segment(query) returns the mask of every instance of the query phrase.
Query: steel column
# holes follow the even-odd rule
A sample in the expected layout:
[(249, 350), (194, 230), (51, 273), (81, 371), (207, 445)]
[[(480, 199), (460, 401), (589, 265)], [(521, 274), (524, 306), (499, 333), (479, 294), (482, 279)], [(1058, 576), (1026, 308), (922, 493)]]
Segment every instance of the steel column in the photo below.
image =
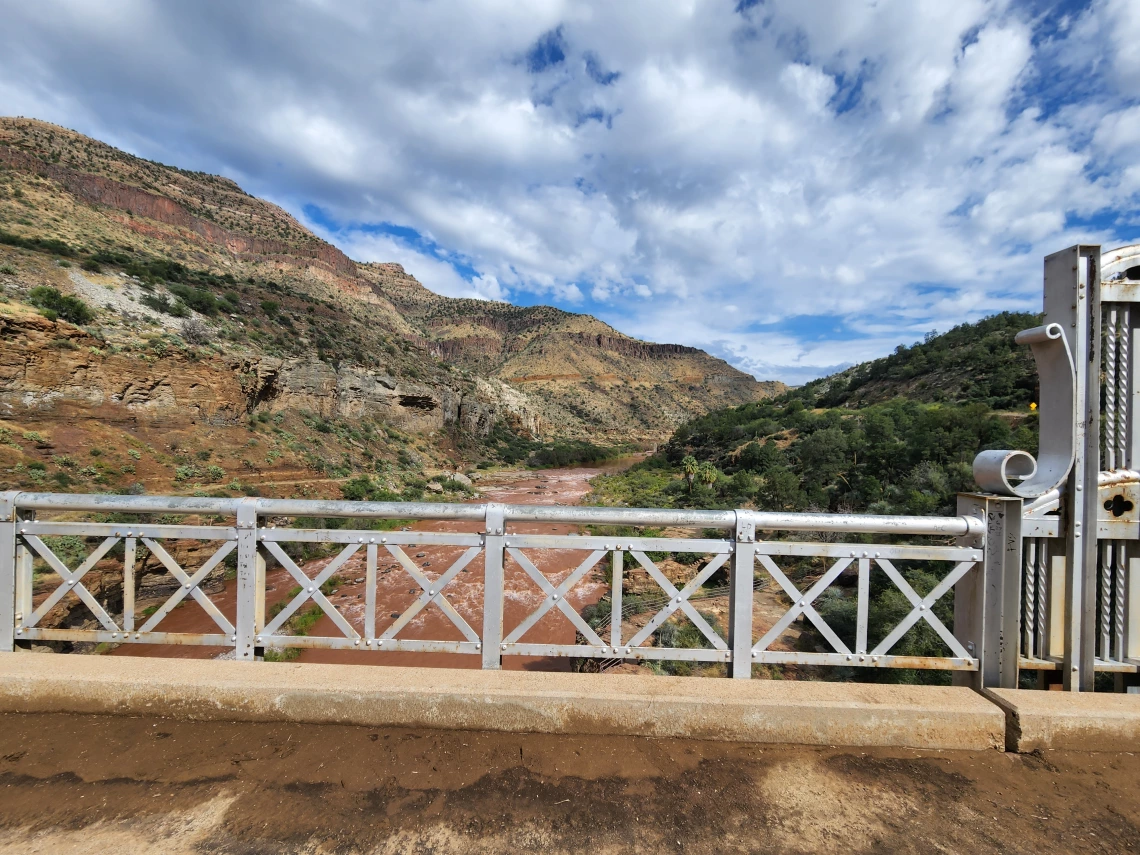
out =
[(132, 632), (135, 628), (135, 610), (136, 586), (135, 570), (137, 543), (137, 537), (126, 537), (124, 541), (123, 586), (123, 628), (125, 632)]
[(29, 620), (33, 612), (33, 567), (34, 557), (31, 550), (18, 536), (21, 523), (35, 519), (35, 512), (17, 507), (15, 515), (15, 529), (17, 533), (15, 555), (15, 634), (18, 642), (23, 627)]
[(619, 549), (612, 552), (611, 595), (611, 621), (610, 644), (615, 654), (622, 643), (622, 631), (623, 605), (622, 601), (624, 568), (624, 551)]
[(732, 654), (731, 677), (735, 679), (750, 679), (752, 670), (753, 627), (752, 623), (754, 574), (755, 570), (755, 524), (752, 515), (746, 511), (736, 511), (737, 519), (735, 531), (735, 549), (732, 557), (729, 605), (729, 634), (728, 645)]
[(14, 650), (14, 628), (16, 577), (16, 501), (19, 491), (7, 491), (0, 494), (0, 652), (9, 652)]
[(237, 604), (235, 646), (235, 656), (237, 660), (255, 661), (255, 639), (260, 628), (257, 624), (258, 595), (257, 499), (247, 498), (238, 503), (236, 512), (237, 544)]
[(1065, 542), (1066, 568), (1064, 656), (1063, 677), (1065, 690), (1092, 691), (1095, 679), (1097, 555), (1097, 480), (1100, 469), (1100, 383), (1101, 365), (1100, 247), (1077, 245), (1046, 257), (1044, 267), (1044, 306), (1046, 323), (1060, 323), (1068, 339), (1076, 370), (1074, 403), (1076, 412), (1073, 466), (1063, 491), (1061, 532)]
[(504, 564), (505, 536), (504, 505), (490, 502), (486, 507), (485, 525), (483, 622), (482, 643), (482, 668), (486, 670), (499, 670), (502, 666), (503, 610), (504, 594)]
[(1131, 556), (1128, 560), (1128, 571), (1126, 579), (1125, 601), (1127, 604), (1124, 637), (1124, 658), (1133, 660), (1134, 664), (1140, 665), (1140, 557)]
[(964, 516), (976, 516), (986, 521), (985, 535), (961, 538), (960, 545), (984, 549), (983, 561), (963, 578), (955, 588), (955, 612), (954, 635), (980, 663), (977, 672), (960, 672), (954, 676), (955, 684), (983, 688), (1016, 688), (1018, 684), (1022, 558), (1022, 499), (981, 494), (959, 494), (958, 513)]

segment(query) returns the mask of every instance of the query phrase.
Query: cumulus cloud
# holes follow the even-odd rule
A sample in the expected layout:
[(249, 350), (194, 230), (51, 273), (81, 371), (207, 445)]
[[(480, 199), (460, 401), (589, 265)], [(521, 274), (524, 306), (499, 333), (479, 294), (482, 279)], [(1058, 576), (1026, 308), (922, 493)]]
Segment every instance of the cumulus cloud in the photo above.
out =
[(992, 311), (1038, 306), (1042, 255), (1078, 241), (1115, 244), (1138, 240), (1140, 120), (1140, 5), (1132, 0), (1094, 0), (1082, 6), (991, 0), (917, 3), (910, 0), (777, 0), (678, 4), (545, 0), (520, 7), (489, 0), (385, 3), (264, 0), (186, 4), (131, 0), (91, 4), (70, 0), (2, 1), (0, 111), (47, 118), (163, 162), (224, 173), (295, 212), (321, 211), (315, 227), (361, 260), (397, 260), (434, 290), (450, 295), (549, 301), (591, 310), (633, 335), (703, 346), (754, 374), (797, 382)]

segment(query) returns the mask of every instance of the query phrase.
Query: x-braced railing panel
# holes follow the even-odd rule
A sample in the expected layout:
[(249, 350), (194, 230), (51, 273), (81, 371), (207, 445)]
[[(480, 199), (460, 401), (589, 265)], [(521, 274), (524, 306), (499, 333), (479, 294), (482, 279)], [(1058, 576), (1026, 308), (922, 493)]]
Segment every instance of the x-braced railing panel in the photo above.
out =
[[(391, 532), (380, 535), (373, 531), (266, 528), (260, 533), (258, 542), (297, 582), (300, 590), (276, 616), (258, 628), (255, 641), (258, 647), (290, 647), (399, 652), (479, 654), (483, 648), (480, 636), (449, 601), (445, 590), (484, 550), (486, 537), (478, 534), (418, 532)], [(350, 559), (363, 551), (365, 560), (365, 600), (363, 614), (354, 622), (344, 614), (321, 592), (321, 587), (346, 566)], [(387, 556), (420, 590), (415, 599), (382, 628), (378, 627), (377, 612), (385, 612), (390, 604), (378, 601), (380, 556)], [(282, 544), (292, 542), (344, 544), (343, 549), (316, 574), (310, 578), (283, 549)], [(399, 637), (415, 619), (434, 605), (463, 637), (463, 641)], [(301, 637), (282, 633), (291, 618), (309, 601), (316, 605), (341, 633), (333, 636), (310, 633)], [(459, 547), (464, 550), (442, 573), (431, 579), (405, 551), (405, 547)]]
[[(751, 658), (757, 664), (835, 665), (851, 667), (907, 668), (972, 671), (978, 670), (978, 660), (934, 613), (934, 605), (945, 596), (984, 559), (981, 549), (962, 547), (759, 542), (754, 545), (756, 560), (790, 600), (790, 608), (752, 645)], [(877, 645), (869, 649), (870, 573), (877, 566), (912, 607), (897, 625), (885, 632)], [(813, 604), (853, 565), (856, 570), (856, 624), (853, 646), (849, 646), (821, 615)], [(919, 621), (928, 624), (949, 651), (949, 656), (892, 655), (891, 651)], [(893, 562), (900, 561), (949, 562), (952, 566), (927, 595), (921, 597)], [(828, 652), (771, 649), (773, 644), (801, 617), (806, 618), (832, 649)], [(776, 557), (833, 559), (829, 567), (805, 590), (801, 591), (776, 561)]]
[[(714, 573), (724, 567), (736, 548), (732, 540), (711, 539), (533, 535), (510, 535), (505, 542), (506, 552), (524, 571), (544, 595), (542, 601), (502, 640), (501, 649), (504, 655), (609, 659), (731, 662), (731, 654), (726, 641), (695, 608), (690, 599)], [(567, 600), (567, 594), (606, 558), (611, 561), (611, 609), (616, 618), (611, 619), (609, 639), (603, 639)], [(668, 597), (668, 603), (625, 639), (620, 615), (627, 554)], [(710, 559), (680, 590), (671, 582), (649, 556), (650, 552), (709, 555)], [(525, 635), (546, 615), (555, 609), (565, 616), (586, 643), (564, 644), (526, 642)], [(677, 613), (682, 614), (696, 626), (709, 647), (685, 648), (648, 644), (663, 624)], [(536, 550), (570, 550), (588, 552), (584, 560), (557, 585), (553, 584), (526, 552)]]
[[(56, 522), (20, 520), (14, 539), (16, 552), (14, 638), (26, 641), (65, 641), (76, 642), (232, 646), (236, 641), (236, 628), (202, 588), (202, 584), (236, 548), (236, 531), (233, 527)], [(136, 575), (142, 550), (148, 551), (177, 585), (173, 593), (139, 624), (135, 611)], [(85, 577), (119, 545), (123, 546), (121, 593), (121, 606), (109, 611), (84, 584)], [(165, 618), (188, 597), (195, 601), (212, 620), (218, 631), (213, 633), (168, 632), (157, 629)], [(100, 629), (41, 627), (40, 622), (70, 594), (76, 597)], [(198, 567), (187, 570), (175, 560), (160, 541), (165, 539), (221, 543)], [(53, 537), (67, 537), (76, 540), (102, 539), (72, 568), (44, 540)], [(35, 599), (34, 561), (38, 557), (60, 582), (36, 604)]]

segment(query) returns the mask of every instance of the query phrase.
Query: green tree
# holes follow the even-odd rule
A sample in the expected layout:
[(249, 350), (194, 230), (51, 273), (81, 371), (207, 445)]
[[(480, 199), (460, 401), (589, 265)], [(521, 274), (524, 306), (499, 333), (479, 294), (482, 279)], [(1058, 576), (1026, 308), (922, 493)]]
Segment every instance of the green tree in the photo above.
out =
[(785, 467), (774, 467), (764, 477), (758, 496), (762, 509), (769, 510), (794, 510), (802, 506), (806, 500), (800, 485), (800, 479), (789, 469)]
[(693, 483), (700, 469), (700, 465), (696, 458), (691, 455), (687, 455), (681, 462), (681, 468), (687, 483), (689, 492), (692, 493)]
[(847, 439), (843, 431), (838, 426), (815, 432), (801, 441), (797, 448), (805, 474), (810, 479), (822, 484), (832, 482), (844, 467), (848, 448)]

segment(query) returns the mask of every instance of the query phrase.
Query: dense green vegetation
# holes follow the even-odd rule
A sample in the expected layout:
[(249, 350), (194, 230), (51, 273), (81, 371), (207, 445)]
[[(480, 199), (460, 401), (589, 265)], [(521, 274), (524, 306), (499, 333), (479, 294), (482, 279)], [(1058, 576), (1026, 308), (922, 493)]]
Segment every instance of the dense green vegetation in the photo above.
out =
[[(595, 479), (595, 495), (602, 503), (674, 507), (757, 507), (770, 510), (856, 511), (923, 514), (952, 513), (955, 493), (974, 488), (970, 464), (977, 451), (987, 448), (1020, 448), (1036, 451), (1036, 416), (1028, 412), (1014, 416), (997, 415), (983, 404), (934, 405), (896, 399), (857, 410), (805, 408), (799, 397), (786, 397), (716, 412), (682, 426), (660, 452), (621, 474)], [(683, 469), (687, 457), (697, 462), (699, 471), (690, 480)]]
[(924, 402), (981, 403), (998, 410), (1024, 408), (1035, 398), (1037, 378), (1030, 349), (1016, 344), (1014, 338), (1017, 332), (1038, 325), (1042, 319), (1035, 314), (1003, 312), (971, 324), (962, 324), (941, 335), (931, 335), (909, 347), (900, 345), (890, 356), (857, 365), (840, 373), (815, 381), (792, 393), (810, 407), (860, 406), (901, 396)]
[(603, 462), (629, 454), (635, 449), (630, 445), (610, 446), (600, 446), (586, 441), (562, 440), (547, 443), (519, 436), (500, 424), (492, 432), (484, 444), (494, 458), (511, 465), (521, 463), (531, 468), (552, 468)]
[(0, 229), (0, 244), (12, 246), (67, 257), (72, 257), (76, 256), (76, 250), (65, 242), (57, 238), (30, 237), (25, 238)]
[[(765, 509), (931, 514), (953, 512), (955, 493), (974, 488), (970, 464), (978, 451), (991, 448), (1018, 448), (1036, 453), (1038, 417), (1027, 407), (1035, 397), (1037, 378), (1028, 350), (1013, 343), (1016, 332), (1040, 322), (1035, 315), (1004, 313), (897, 350), (892, 355), (813, 382), (773, 399), (717, 411), (682, 425), (658, 453), (622, 474), (595, 479), (595, 496), (601, 503), (691, 507), (753, 506)], [(875, 401), (867, 404), (861, 398), (874, 385)], [(918, 389), (944, 401), (923, 401)], [(957, 398), (945, 401), (952, 384)]]

